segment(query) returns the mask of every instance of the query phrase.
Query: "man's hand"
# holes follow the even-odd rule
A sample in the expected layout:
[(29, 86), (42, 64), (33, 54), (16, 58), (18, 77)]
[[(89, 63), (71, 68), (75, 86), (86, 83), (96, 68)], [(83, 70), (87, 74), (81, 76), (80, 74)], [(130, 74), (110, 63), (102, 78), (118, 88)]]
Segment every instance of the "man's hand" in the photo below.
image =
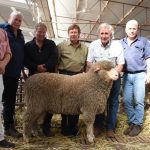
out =
[(145, 82), (146, 84), (150, 84), (150, 74), (147, 73)]
[(5, 69), (6, 65), (3, 61), (0, 61), (0, 74), (4, 74), (5, 73)]
[(44, 66), (46, 65), (42, 64), (41, 65), (37, 65), (37, 70), (39, 73), (44, 72), (48, 71), (47, 70)]
[(147, 60), (146, 58), (147, 67), (147, 71), (145, 83), (148, 84), (150, 83), (150, 58), (148, 58)]

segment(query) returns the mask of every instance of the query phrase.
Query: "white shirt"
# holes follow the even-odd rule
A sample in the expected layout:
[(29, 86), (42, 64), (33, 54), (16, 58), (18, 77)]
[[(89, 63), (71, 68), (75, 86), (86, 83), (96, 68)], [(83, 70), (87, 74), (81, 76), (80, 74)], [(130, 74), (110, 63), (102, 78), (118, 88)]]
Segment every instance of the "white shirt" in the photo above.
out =
[(95, 62), (104, 60), (108, 60), (114, 63), (114, 65), (119, 64), (124, 64), (124, 55), (123, 48), (121, 44), (118, 40), (113, 40), (105, 47), (102, 45), (100, 39), (94, 41), (90, 44), (88, 52), (87, 61), (90, 62), (94, 63)]

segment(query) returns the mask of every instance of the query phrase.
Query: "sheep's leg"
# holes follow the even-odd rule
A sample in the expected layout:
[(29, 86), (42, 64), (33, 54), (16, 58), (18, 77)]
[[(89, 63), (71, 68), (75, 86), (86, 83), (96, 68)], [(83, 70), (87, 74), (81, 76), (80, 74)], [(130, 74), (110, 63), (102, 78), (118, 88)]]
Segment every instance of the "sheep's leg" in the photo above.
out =
[(23, 127), (23, 136), (25, 141), (28, 142), (29, 142), (29, 139), (32, 135), (31, 130), (32, 132), (32, 127), (31, 122), (32, 118), (29, 116), (32, 116), (27, 110), (24, 114)]
[(87, 122), (86, 127), (87, 138), (90, 143), (93, 143), (95, 138), (95, 137), (93, 133), (93, 124), (92, 123), (88, 123)]
[(36, 127), (36, 124), (39, 114), (38, 112), (35, 112), (27, 110), (26, 111), (24, 115), (23, 131), (24, 140), (27, 142), (29, 142), (29, 140), (32, 135), (32, 130), (35, 125)]
[(38, 130), (38, 120), (42, 118), (42, 123), (44, 119), (46, 113), (41, 113), (41, 115), (40, 116), (36, 116), (38, 117), (34, 123), (33, 122), (32, 131), (32, 135), (35, 136), (36, 136), (40, 135), (40, 132)]
[(95, 138), (95, 137), (93, 133), (93, 128), (94, 118), (96, 117), (92, 116), (90, 116), (92, 115), (85, 112), (83, 114), (83, 120), (86, 126), (86, 130), (87, 138), (90, 143), (93, 143)]
[(39, 135), (38, 130), (38, 125), (36, 120), (33, 124), (32, 129), (32, 135), (34, 136), (38, 136)]

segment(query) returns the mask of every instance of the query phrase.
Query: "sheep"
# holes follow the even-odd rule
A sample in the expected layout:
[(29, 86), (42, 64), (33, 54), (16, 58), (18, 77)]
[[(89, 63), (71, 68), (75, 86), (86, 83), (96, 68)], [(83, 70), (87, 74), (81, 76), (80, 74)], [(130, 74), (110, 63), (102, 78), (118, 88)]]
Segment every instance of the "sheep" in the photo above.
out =
[(118, 74), (113, 65), (110, 61), (101, 61), (94, 64), (93, 65), (88, 72), (75, 75), (71, 76), (67, 75), (52, 73), (44, 73), (36, 74), (32, 76), (27, 79), (24, 85), (24, 96), (26, 104), (26, 110), (24, 115), (23, 128), (23, 132), (24, 140), (28, 142), (32, 134), (32, 130), (38, 119), (43, 113), (47, 112), (59, 114), (82, 114), (83, 121), (86, 126), (86, 134), (87, 140), (91, 143), (93, 143), (95, 138), (93, 132), (93, 124), (95, 119), (95, 115), (99, 113), (103, 113), (105, 109), (107, 101), (112, 85), (112, 81), (118, 79)]

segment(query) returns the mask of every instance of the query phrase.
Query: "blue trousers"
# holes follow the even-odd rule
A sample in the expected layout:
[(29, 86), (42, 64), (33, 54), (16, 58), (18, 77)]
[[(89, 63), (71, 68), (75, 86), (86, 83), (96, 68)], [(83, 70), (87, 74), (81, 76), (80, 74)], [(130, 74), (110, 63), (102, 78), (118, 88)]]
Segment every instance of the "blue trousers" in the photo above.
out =
[(113, 82), (113, 83), (110, 93), (109, 97), (107, 101), (107, 105), (106, 109), (107, 111), (107, 115), (105, 118), (105, 113), (101, 114), (97, 114), (95, 118), (94, 127), (99, 128), (106, 128), (106, 130), (115, 130), (117, 118), (118, 106), (119, 102), (118, 98), (119, 98), (120, 89), (121, 79), (119, 78), (118, 80), (114, 81)]
[(127, 123), (130, 124), (132, 123), (138, 125), (142, 125), (143, 121), (144, 113), (144, 106), (145, 88), (145, 80), (146, 74), (145, 72), (141, 72), (141, 73), (132, 74), (128, 73), (125, 73), (123, 77), (123, 101), (124, 111), (126, 112), (127, 116)]

